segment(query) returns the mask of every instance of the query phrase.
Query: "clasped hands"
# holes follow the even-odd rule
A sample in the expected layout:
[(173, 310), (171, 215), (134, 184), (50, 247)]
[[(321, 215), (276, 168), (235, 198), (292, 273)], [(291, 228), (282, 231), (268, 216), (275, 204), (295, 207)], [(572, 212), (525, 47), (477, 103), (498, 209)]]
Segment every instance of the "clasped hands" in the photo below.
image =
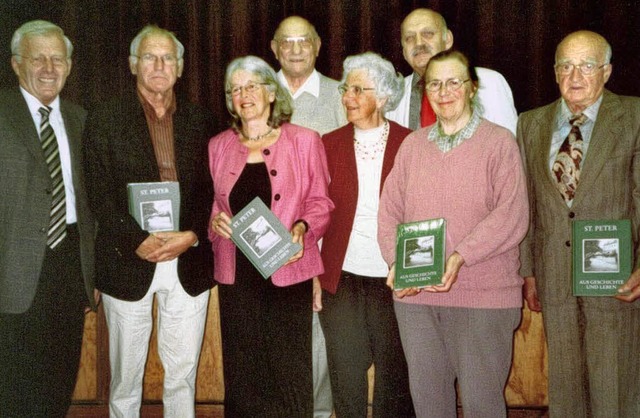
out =
[(173, 260), (193, 246), (199, 240), (193, 231), (178, 231), (176, 232), (158, 232), (151, 234), (140, 244), (136, 250), (136, 254), (142, 259), (147, 261), (156, 263)]

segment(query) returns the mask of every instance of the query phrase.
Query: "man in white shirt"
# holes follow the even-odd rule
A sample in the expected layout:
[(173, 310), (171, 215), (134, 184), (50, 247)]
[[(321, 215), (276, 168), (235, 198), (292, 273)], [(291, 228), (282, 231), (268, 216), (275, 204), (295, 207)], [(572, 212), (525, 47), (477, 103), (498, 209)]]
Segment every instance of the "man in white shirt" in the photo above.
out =
[[(271, 48), (282, 68), (277, 74), (280, 82), (289, 92), (293, 98), (294, 109), (291, 122), (317, 131), (322, 135), (346, 124), (346, 117), (338, 88), (338, 82), (319, 73), (314, 67), (321, 45), (321, 40), (312, 24), (305, 19), (298, 16), (291, 16), (283, 20), (278, 27), (271, 42)], [(314, 403), (314, 418), (330, 418), (333, 409), (324, 335), (322, 331), (317, 312), (322, 309), (320, 285), (318, 279), (314, 278), (313, 326), (312, 343)]]
[[(420, 121), (423, 84), (419, 82), (424, 76), (427, 65), (431, 57), (442, 51), (452, 47), (454, 40), (452, 32), (447, 27), (446, 22), (440, 14), (432, 10), (424, 8), (420, 8), (411, 12), (404, 20), (401, 26), (401, 40), (404, 58), (413, 69), (413, 73), (405, 78), (405, 93), (400, 103), (396, 109), (386, 114), (387, 118), (414, 130), (421, 127)], [(511, 90), (507, 82), (500, 73), (486, 68), (476, 67), (480, 85), (478, 93), (478, 103), (481, 107), (482, 115), (485, 119), (505, 127), (515, 134), (517, 122), (517, 114), (514, 104)]]

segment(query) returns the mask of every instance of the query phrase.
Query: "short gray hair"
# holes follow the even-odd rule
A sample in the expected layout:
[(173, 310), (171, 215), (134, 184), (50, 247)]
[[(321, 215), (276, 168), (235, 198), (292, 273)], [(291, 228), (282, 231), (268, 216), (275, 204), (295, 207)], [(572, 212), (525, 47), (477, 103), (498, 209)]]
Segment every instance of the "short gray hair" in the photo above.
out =
[(343, 77), (341, 83), (344, 83), (349, 73), (356, 70), (365, 70), (376, 86), (375, 94), (380, 99), (386, 98), (387, 100), (382, 110), (385, 113), (394, 109), (397, 107), (404, 94), (404, 80), (402, 75), (397, 72), (391, 62), (383, 58), (378, 54), (371, 52), (366, 52), (361, 54), (347, 57), (344, 62), (343, 67)]
[(276, 73), (272, 67), (265, 61), (258, 57), (250, 55), (234, 59), (227, 67), (225, 74), (225, 87), (226, 105), (228, 110), (232, 117), (232, 127), (238, 131), (242, 122), (233, 107), (231, 91), (231, 78), (236, 71), (242, 70), (250, 72), (257, 76), (270, 92), (275, 93), (275, 99), (271, 106), (268, 125), (274, 128), (277, 128), (286, 122), (290, 121), (293, 110), (291, 97), (288, 91), (278, 82)]
[(135, 36), (130, 45), (130, 57), (136, 62), (138, 57), (137, 56), (140, 44), (144, 38), (150, 35), (159, 35), (164, 36), (172, 40), (176, 47), (177, 59), (179, 60), (183, 59), (184, 51), (185, 49), (183, 45), (177, 38), (174, 33), (168, 30), (161, 28), (156, 25), (147, 25)]
[(21, 62), (21, 49), (23, 40), (35, 36), (46, 36), (55, 35), (60, 37), (64, 42), (66, 47), (67, 53), (66, 59), (70, 62), (73, 51), (73, 45), (62, 29), (58, 26), (50, 22), (43, 20), (35, 20), (24, 23), (14, 33), (11, 42), (11, 52), (13, 56), (16, 56), (16, 61)]

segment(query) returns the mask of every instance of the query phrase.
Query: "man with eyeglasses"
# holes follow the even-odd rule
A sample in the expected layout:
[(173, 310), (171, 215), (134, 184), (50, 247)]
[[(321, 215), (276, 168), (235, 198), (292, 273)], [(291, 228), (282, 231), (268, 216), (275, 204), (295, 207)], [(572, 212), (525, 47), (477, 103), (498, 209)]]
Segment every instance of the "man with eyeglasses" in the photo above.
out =
[[(208, 172), (207, 153), (208, 140), (213, 134), (211, 115), (194, 105), (176, 98), (173, 87), (183, 71), (183, 46), (172, 32), (152, 25), (143, 28), (131, 42), (129, 61), (130, 70), (136, 77), (136, 89), (125, 95), (101, 104), (88, 116), (84, 148), (90, 201), (98, 223), (96, 254), (96, 287), (102, 291), (105, 315), (109, 332), (109, 350), (111, 377), (109, 407), (111, 417), (134, 417), (140, 414), (143, 378), (152, 327), (152, 307), (155, 296), (157, 306), (158, 353), (164, 369), (163, 404), (164, 417), (195, 417), (195, 379), (202, 342), (212, 279), (213, 260), (207, 228), (213, 197), (212, 181)], [(179, 221), (179, 229), (169, 232), (146, 232), (129, 213), (128, 183), (178, 181), (180, 191), (179, 215), (174, 213), (174, 221)]]
[(86, 110), (59, 97), (71, 70), (73, 46), (61, 28), (47, 21), (37, 20), (25, 23), (15, 31), (11, 43), (11, 64), (20, 85), (0, 91), (0, 270), (0, 416), (16, 418), (27, 417), (64, 417), (70, 404), (80, 362), (85, 307), (96, 308), (98, 295), (94, 293), (93, 279), (94, 257), (94, 220), (89, 209), (80, 157)]
[[(277, 74), (279, 81), (292, 96), (294, 109), (291, 122), (317, 131), (322, 135), (334, 130), (347, 123), (338, 88), (338, 82), (321, 74), (314, 68), (321, 46), (321, 40), (312, 24), (304, 18), (297, 16), (290, 16), (280, 23), (271, 42), (271, 48), (281, 67)], [(331, 416), (333, 408), (326, 353), (325, 340), (317, 312), (322, 309), (320, 284), (316, 277), (314, 281), (313, 326), (312, 333), (314, 404), (314, 418), (327, 418)]]
[[(640, 417), (640, 305), (632, 303), (640, 294), (638, 227), (640, 223), (640, 167), (640, 98), (615, 95), (604, 87), (612, 74), (611, 47), (601, 35), (588, 31), (577, 31), (565, 37), (556, 48), (554, 71), (561, 97), (553, 103), (524, 113), (520, 116), (517, 135), (528, 177), (531, 219), (529, 232), (521, 246), (521, 276), (525, 278), (524, 295), (530, 310), (542, 311), (548, 348), (549, 407), (550, 417)], [(621, 289), (633, 293), (614, 297), (576, 297), (572, 295), (572, 247), (580, 244), (572, 241), (572, 220), (610, 220), (631, 219), (635, 273)]]
[[(413, 73), (405, 78), (405, 93), (400, 103), (396, 109), (387, 113), (387, 118), (413, 130), (435, 123), (435, 115), (430, 108), (424, 92), (423, 78), (429, 61), (436, 54), (453, 46), (454, 40), (452, 32), (447, 28), (447, 24), (442, 15), (430, 9), (420, 8), (408, 13), (401, 26), (401, 43), (405, 60), (413, 68)], [(511, 89), (501, 73), (486, 68), (475, 67), (479, 78), (479, 88), (477, 96), (477, 105), (481, 110), (483, 118), (507, 128), (516, 134), (517, 114), (514, 104)]]

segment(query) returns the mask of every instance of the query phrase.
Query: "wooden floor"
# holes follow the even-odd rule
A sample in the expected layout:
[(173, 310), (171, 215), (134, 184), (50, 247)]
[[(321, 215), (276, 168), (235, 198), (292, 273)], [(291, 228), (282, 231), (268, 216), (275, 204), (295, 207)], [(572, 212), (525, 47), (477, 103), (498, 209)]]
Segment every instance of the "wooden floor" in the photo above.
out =
[[(70, 409), (67, 418), (108, 418), (108, 405), (84, 404), (74, 404)], [(548, 418), (547, 408), (540, 408), (513, 408), (508, 410), (508, 418)], [(196, 411), (196, 418), (224, 418), (223, 405), (207, 404), (198, 404)], [(150, 404), (142, 406), (141, 418), (162, 418), (162, 405), (158, 404)], [(463, 413), (459, 410), (458, 417), (463, 418)], [(369, 418), (371, 417), (371, 410), (369, 410)]]

